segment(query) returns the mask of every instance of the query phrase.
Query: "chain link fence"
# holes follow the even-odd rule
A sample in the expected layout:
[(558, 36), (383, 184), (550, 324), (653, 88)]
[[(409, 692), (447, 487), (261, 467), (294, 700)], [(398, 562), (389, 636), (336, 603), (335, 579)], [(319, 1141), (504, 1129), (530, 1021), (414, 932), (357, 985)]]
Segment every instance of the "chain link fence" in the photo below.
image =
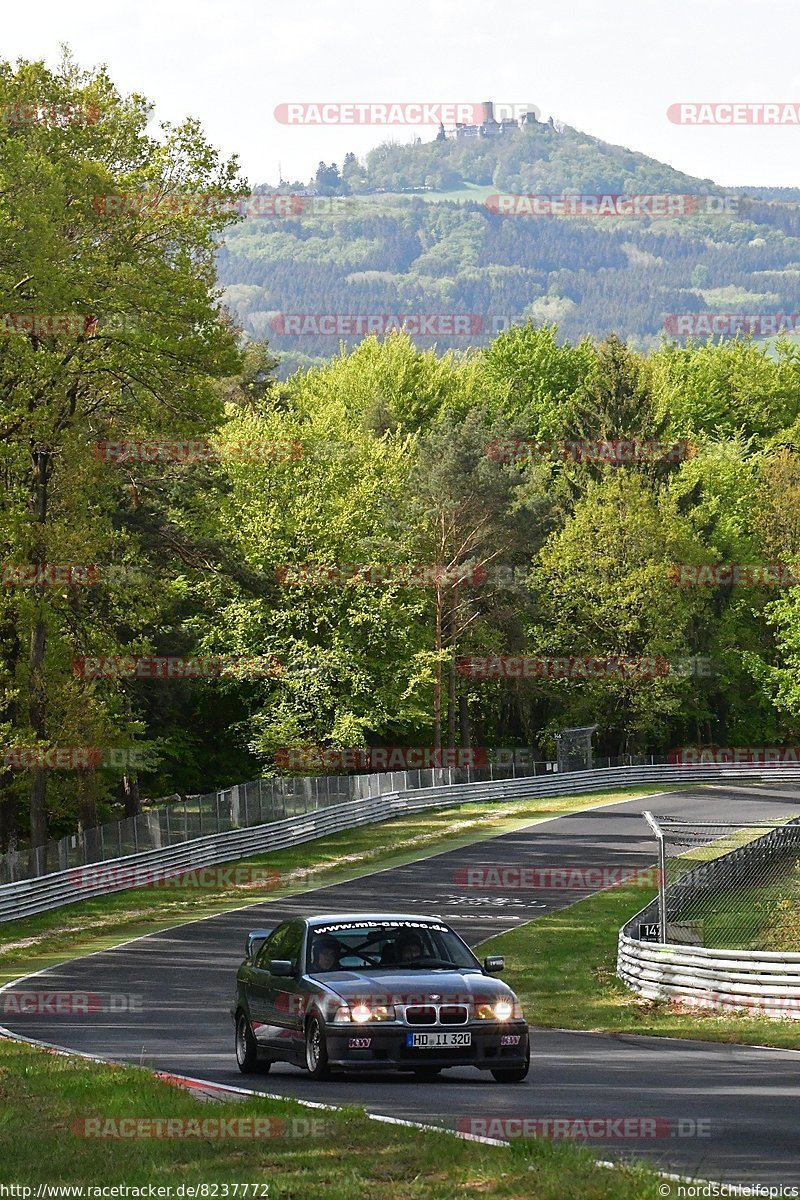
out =
[(0, 857), (0, 885), (166, 847), (205, 836), (265, 824), (314, 812), (351, 800), (404, 789), (430, 787), (444, 784), (506, 779), (547, 773), (553, 764), (532, 763), (523, 768), (512, 763), (507, 766), (491, 766), (483, 768), (437, 768), (356, 775), (266, 778), (243, 783), (227, 789), (179, 798), (174, 802), (153, 801), (139, 815), (82, 830), (32, 850), (13, 850)]
[[(710, 947), (722, 950), (800, 951), (800, 816), (756, 822), (702, 822), (661, 815), (645, 814), (656, 836), (659, 848), (659, 900), (653, 905), (659, 940), (669, 943)], [(639, 920), (646, 925), (643, 913)]]
[[(34, 849), (13, 850), (0, 857), (0, 886), (61, 871), (166, 847), (205, 836), (265, 824), (322, 810), (352, 800), (404, 790), (474, 782), (488, 782), (556, 773), (560, 769), (557, 763), (544, 761), (521, 763), (512, 762), (481, 767), (416, 769), (365, 774), (266, 778), (246, 782), (227, 789), (175, 799), (170, 803), (154, 800), (139, 815), (85, 829)], [(603, 759), (596, 766), (632, 766), (655, 762), (652, 756), (627, 755), (622, 759)]]

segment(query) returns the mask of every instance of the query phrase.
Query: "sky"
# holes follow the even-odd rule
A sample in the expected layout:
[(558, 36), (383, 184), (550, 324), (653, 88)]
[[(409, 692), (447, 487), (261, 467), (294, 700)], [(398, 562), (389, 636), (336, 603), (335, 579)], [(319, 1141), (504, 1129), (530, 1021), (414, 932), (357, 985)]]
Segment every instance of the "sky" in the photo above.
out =
[(69, 0), (38, 0), (25, 6), (0, 0), (0, 52), (5, 59), (43, 59), (54, 66), (65, 42), (83, 67), (106, 64), (120, 91), (144, 93), (154, 104), (156, 120), (198, 117), (210, 141), (226, 155), (237, 154), (249, 183), (277, 182), (279, 165), (284, 180), (308, 180), (321, 160), (340, 163), (348, 150), (360, 156), (383, 141), (432, 140), (436, 126), (288, 126), (275, 119), (276, 106), (293, 102), (476, 103), (489, 99), (511, 105), (534, 105), (541, 112), (610, 143), (627, 146), (691, 174), (725, 185), (800, 186), (800, 126), (686, 126), (669, 121), (666, 109), (679, 102), (800, 102), (800, 7), (787, 0), (771, 0), (761, 6), (742, 0), (618, 0), (612, 7), (593, 0), (493, 0), (433, 0), (381, 6), (373, 0), (302, 0), (287, 4), (240, 3), (227, 6), (207, 0)]

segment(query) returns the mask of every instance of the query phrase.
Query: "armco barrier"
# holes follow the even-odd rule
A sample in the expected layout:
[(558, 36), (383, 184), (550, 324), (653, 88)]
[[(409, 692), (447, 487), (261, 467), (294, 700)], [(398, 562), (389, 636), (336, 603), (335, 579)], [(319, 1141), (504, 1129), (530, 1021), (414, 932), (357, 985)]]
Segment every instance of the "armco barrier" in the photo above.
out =
[[(766, 1016), (800, 1018), (800, 953), (704, 947), (641, 941), (635, 934), (640, 923), (657, 923), (659, 919), (657, 898), (631, 918), (620, 930), (618, 945), (617, 974), (630, 988), (645, 998), (655, 1000), (679, 999), (683, 1003), (708, 1009), (736, 1009)], [(774, 851), (797, 847), (800, 840), (800, 819), (796, 819), (688, 873), (666, 890), (667, 927), (672, 916), (679, 915), (682, 898), (713, 885), (728, 886), (737, 868)], [(799, 779), (798, 772), (788, 769), (780, 772), (781, 779)]]
[(132, 874), (134, 870), (158, 872), (159, 877), (203, 868), (307, 842), (326, 835), (370, 823), (384, 821), (402, 813), (469, 802), (499, 801), (565, 795), (660, 783), (680, 785), (743, 777), (750, 779), (788, 777), (790, 771), (784, 768), (645, 765), (489, 782), (484, 782), (405, 790), (366, 797), (284, 820), (199, 838), (172, 846), (98, 863), (106, 880), (94, 884), (77, 870), (64, 871), (0, 886), (0, 923), (134, 886), (120, 877), (114, 887), (109, 879), (115, 865)]

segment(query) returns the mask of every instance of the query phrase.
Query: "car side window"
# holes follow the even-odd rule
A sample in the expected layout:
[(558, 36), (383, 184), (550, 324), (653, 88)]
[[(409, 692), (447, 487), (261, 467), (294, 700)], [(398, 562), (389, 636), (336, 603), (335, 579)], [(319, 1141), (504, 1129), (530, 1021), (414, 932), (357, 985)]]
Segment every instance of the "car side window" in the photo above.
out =
[(272, 957), (293, 961), (297, 970), (301, 960), (301, 953), (305, 928), (303, 922), (292, 922), (286, 929), (284, 938), (280, 948), (280, 954), (273, 954)]
[(268, 964), (271, 959), (279, 958), (280, 954), (273, 953), (277, 944), (279, 946), (283, 934), (287, 931), (287, 926), (280, 926), (269, 935), (258, 952), (255, 965), (259, 969), (264, 970), (268, 968)]
[(304, 926), (302, 922), (291, 922), (278, 927), (264, 944), (258, 956), (257, 965), (258, 969), (268, 970), (270, 960), (276, 959), (283, 960), (289, 960), (297, 964), (299, 963), (304, 931)]

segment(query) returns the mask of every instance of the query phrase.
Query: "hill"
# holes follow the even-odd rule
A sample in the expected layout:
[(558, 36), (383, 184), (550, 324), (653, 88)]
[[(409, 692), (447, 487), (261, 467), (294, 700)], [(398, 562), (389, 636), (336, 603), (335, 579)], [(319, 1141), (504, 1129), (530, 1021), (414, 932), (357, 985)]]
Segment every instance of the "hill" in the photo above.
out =
[[(384, 144), (371, 151), (362, 163), (349, 154), (341, 168), (321, 163), (312, 186), (295, 206), (304, 210), (285, 217), (249, 216), (228, 233), (218, 263), (228, 305), (250, 337), (266, 337), (283, 358), (283, 372), (336, 354), (340, 340), (353, 346), (370, 327), (364, 323), (309, 319), (305, 315), (471, 314), (456, 334), (446, 320), (423, 323), (418, 344), (458, 349), (486, 342), (503, 327), (529, 319), (558, 324), (561, 337), (574, 341), (588, 334), (599, 338), (613, 330), (642, 350), (660, 342), (672, 313), (792, 313), (800, 309), (800, 219), (795, 190), (751, 187), (729, 191), (623, 147), (614, 146), (572, 128), (540, 122), (491, 137), (454, 137), (410, 145)], [(506, 216), (504, 205), (519, 209), (507, 194), (559, 197), (568, 192), (590, 197), (659, 196), (662, 200), (639, 202), (646, 215), (545, 215), (526, 209)], [(672, 203), (663, 197), (699, 197)], [(256, 191), (275, 191), (264, 183)]]

